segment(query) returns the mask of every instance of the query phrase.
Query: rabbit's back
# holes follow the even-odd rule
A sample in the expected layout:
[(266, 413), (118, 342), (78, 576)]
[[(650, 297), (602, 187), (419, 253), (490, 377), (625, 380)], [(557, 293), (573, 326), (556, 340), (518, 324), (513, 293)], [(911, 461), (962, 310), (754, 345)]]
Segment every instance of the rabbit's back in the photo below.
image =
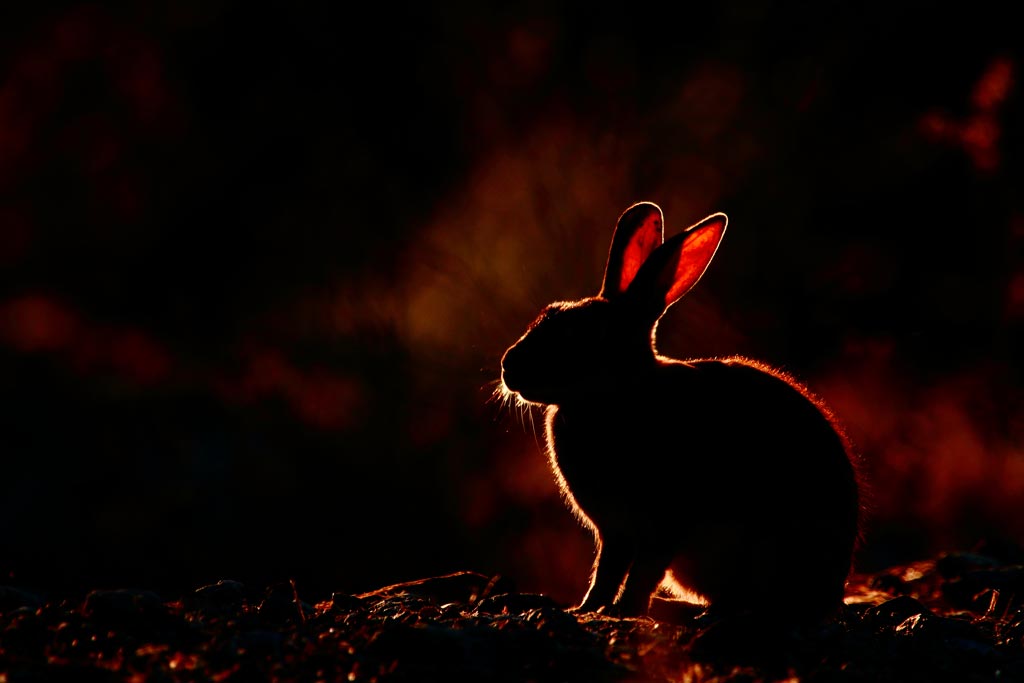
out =
[(847, 441), (826, 408), (801, 385), (777, 370), (742, 358), (680, 362), (660, 359), (655, 370), (635, 377), (585, 405), (563, 405), (548, 414), (553, 465), (580, 511), (604, 534), (638, 535), (644, 542), (664, 545), (682, 559), (672, 567), (676, 575), (702, 593), (725, 603), (741, 584), (760, 594), (757, 581), (778, 586), (784, 572), (803, 566), (808, 577), (843, 585), (858, 530), (858, 484)]

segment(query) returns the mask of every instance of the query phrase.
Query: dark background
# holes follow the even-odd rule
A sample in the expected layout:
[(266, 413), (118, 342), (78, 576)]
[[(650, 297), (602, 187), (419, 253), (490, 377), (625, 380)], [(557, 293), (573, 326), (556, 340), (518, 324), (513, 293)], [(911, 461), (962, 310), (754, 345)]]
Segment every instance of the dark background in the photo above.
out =
[(0, 581), (54, 591), (135, 586), (173, 593), (226, 577), (257, 585), (290, 578), (313, 599), (464, 568), (503, 574), (568, 602), (582, 594), (593, 548), (559, 500), (527, 415), (490, 401), (501, 355), (543, 303), (596, 293), (614, 220), (634, 200), (658, 201), (673, 232), (718, 209), (730, 215), (730, 232), (702, 283), (661, 322), (658, 346), (676, 356), (747, 354), (784, 367), (831, 403), (850, 430), (871, 483), (871, 517), (858, 566), (865, 571), (991, 538), (1024, 541), (1024, 396), (1021, 392), (1024, 253), (1019, 39), (1009, 18), (982, 2), (943, 12), (923, 3), (785, 4), (751, 0), (677, 7), (536, 3), (499, 11), (464, 2), (410, 9), (384, 2), (354, 10), (325, 5), (221, 2), (144, 3), (130, 11), (93, 4), (7, 3), (0, 17)]

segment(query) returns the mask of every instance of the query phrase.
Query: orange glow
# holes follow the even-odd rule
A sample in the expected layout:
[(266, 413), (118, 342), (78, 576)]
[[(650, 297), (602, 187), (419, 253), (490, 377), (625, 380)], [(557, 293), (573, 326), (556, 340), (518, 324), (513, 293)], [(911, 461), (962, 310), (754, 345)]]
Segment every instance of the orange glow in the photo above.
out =
[(869, 517), (915, 525), (939, 548), (974, 542), (969, 525), (965, 532), (964, 520), (967, 516), (1016, 536), (1024, 533), (1024, 520), (1004, 513), (1017, 508), (1024, 492), (1024, 451), (1011, 440), (992, 436), (984, 421), (998, 411), (988, 386), (998, 368), (974, 367), (933, 384), (920, 386), (900, 375), (893, 361), (891, 345), (880, 343), (849, 343), (835, 369), (818, 378), (815, 385), (843, 417), (849, 434), (863, 456), (870, 488)]
[(620, 293), (626, 290), (638, 271), (652, 251), (662, 244), (663, 238), (663, 220), (660, 210), (654, 207), (647, 210), (639, 225), (622, 249), (621, 264), (619, 275), (618, 292)]
[(158, 343), (147, 335), (137, 330), (125, 330), (114, 333), (110, 341), (110, 360), (117, 374), (127, 377), (140, 384), (156, 384), (166, 379), (170, 374), (172, 363), (169, 353)]
[(989, 172), (996, 170), (999, 164), (999, 143), (1002, 133), (1000, 118), (1002, 106), (1012, 90), (1013, 82), (1014, 63), (1010, 59), (1001, 57), (993, 60), (979, 78), (971, 95), (972, 113), (962, 120), (956, 120), (941, 112), (928, 112), (919, 119), (918, 126), (923, 134), (936, 141), (959, 146), (966, 152), (977, 170)]
[(1008, 287), (1006, 309), (1007, 307), (1007, 314), (1011, 317), (1024, 317), (1024, 271), (1015, 273), (1012, 277)]
[(25, 352), (48, 351), (59, 351), (65, 349), (70, 345), (80, 326), (76, 316), (63, 305), (48, 297), (41, 295), (27, 295), (7, 302), (0, 307), (0, 330), (6, 342), (17, 350)]
[(174, 652), (169, 658), (168, 663), (169, 669), (176, 669), (195, 670), (199, 663), (199, 656), (192, 653)]
[(65, 366), (82, 375), (117, 377), (141, 388), (169, 382), (179, 385), (191, 384), (234, 403), (248, 403), (280, 395), (303, 422), (324, 430), (346, 430), (361, 416), (362, 390), (354, 379), (316, 368), (305, 370), (296, 367), (281, 351), (266, 349), (246, 354), (247, 363), (240, 377), (219, 376), (188, 366), (161, 342), (145, 331), (135, 328), (102, 325), (85, 319), (56, 298), (41, 294), (29, 294), (0, 303), (0, 342), (22, 353), (48, 353)]
[(1012, 87), (1014, 66), (1013, 62), (1007, 58), (997, 58), (991, 62), (977, 83), (972, 94), (972, 101), (975, 107), (980, 110), (992, 110), (1001, 105), (1008, 97)]
[(272, 396), (280, 396), (286, 399), (298, 416), (311, 425), (327, 430), (345, 430), (361, 417), (361, 389), (354, 379), (338, 376), (323, 370), (303, 370), (295, 366), (281, 351), (270, 349), (252, 350), (246, 354), (246, 364), (240, 378), (224, 376), (212, 383), (222, 397), (233, 402), (250, 403)]
[(716, 253), (726, 228), (727, 220), (724, 214), (716, 214), (687, 231), (677, 257), (675, 270), (671, 270), (671, 283), (662, 283), (665, 288), (664, 302), (667, 307), (687, 293), (701, 278)]
[(157, 341), (141, 330), (124, 327), (107, 327), (86, 321), (59, 300), (41, 294), (31, 294), (11, 300), (0, 306), (0, 337), (11, 347), (22, 352), (46, 352), (56, 354), (78, 371), (84, 373), (107, 372), (141, 385), (154, 384), (167, 378), (171, 371), (173, 361), (168, 351)]
[[(146, 125), (175, 123), (169, 115), (170, 98), (167, 94), (159, 55), (148, 47), (142, 34), (128, 24), (116, 21), (95, 7), (83, 7), (66, 12), (36, 36), (34, 45), (22, 51), (0, 85), (0, 182), (20, 164), (31, 147), (37, 132), (37, 122), (45, 120), (59, 104), (62, 93), (60, 87), (66, 72), (76, 67), (82, 60), (93, 58), (102, 61), (112, 77), (113, 85), (125, 99), (138, 121)], [(122, 211), (134, 210), (137, 195), (127, 178), (123, 178), (114, 199), (122, 201)]]

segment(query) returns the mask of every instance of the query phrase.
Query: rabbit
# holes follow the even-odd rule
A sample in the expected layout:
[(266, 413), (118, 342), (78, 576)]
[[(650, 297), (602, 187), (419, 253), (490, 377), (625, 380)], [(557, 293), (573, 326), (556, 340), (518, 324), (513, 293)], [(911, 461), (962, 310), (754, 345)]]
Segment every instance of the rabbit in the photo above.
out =
[(617, 220), (598, 296), (549, 304), (502, 357), (499, 391), (524, 403), (545, 405), (545, 440), (550, 466), (567, 505), (594, 536), (596, 553), (588, 590), (574, 611), (645, 616), (656, 593), (683, 596), (682, 588), (700, 597), (708, 613), (788, 616), (795, 622), (815, 622), (836, 616), (841, 607), (861, 527), (860, 478), (849, 439), (830, 410), (794, 378), (763, 363), (742, 357), (678, 360), (657, 353), (654, 334), (662, 314), (698, 282), (714, 256), (727, 228), (727, 216), (717, 212), (665, 242), (662, 210), (652, 202), (636, 202)]

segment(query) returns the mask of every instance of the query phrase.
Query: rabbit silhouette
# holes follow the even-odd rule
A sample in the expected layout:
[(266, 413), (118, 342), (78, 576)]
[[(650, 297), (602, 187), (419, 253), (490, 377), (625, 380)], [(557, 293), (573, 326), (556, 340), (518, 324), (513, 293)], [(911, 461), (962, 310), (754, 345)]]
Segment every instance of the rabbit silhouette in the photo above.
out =
[(596, 555), (588, 589), (576, 611), (604, 610), (625, 616), (646, 614), (657, 589), (679, 596), (684, 589), (701, 597), (710, 610), (725, 614), (781, 614), (797, 623), (832, 617), (841, 606), (860, 529), (860, 487), (849, 441), (831, 411), (805, 387), (784, 372), (743, 357), (678, 360), (657, 353), (655, 331), (663, 312), (697, 284), (714, 256), (726, 230), (727, 216), (717, 212), (665, 242), (662, 210), (655, 204), (643, 201), (628, 208), (617, 220), (601, 289), (597, 296), (549, 304), (501, 358), (501, 390), (527, 403), (545, 404), (546, 455), (568, 506), (595, 537)]

